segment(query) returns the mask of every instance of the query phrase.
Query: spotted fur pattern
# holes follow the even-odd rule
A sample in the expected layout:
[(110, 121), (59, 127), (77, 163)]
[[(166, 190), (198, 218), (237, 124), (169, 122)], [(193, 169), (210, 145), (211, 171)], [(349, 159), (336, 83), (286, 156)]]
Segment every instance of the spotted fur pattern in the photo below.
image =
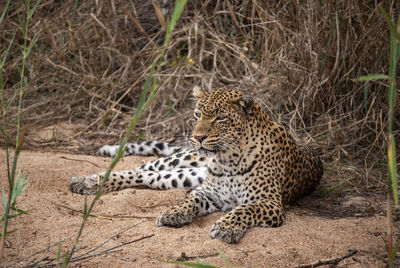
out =
[[(311, 191), (318, 185), (323, 173), (322, 161), (309, 149), (298, 146), (288, 131), (283, 127), (269, 118), (251, 97), (230, 89), (223, 89), (210, 92), (194, 89), (194, 95), (198, 100), (193, 114), (197, 121), (191, 137), (195, 150), (175, 153), (168, 157), (157, 160), (143, 166), (139, 170), (113, 173), (106, 185), (106, 191), (118, 190), (129, 187), (143, 185), (156, 189), (177, 188), (193, 188), (191, 192), (181, 204), (162, 213), (156, 220), (157, 226), (180, 227), (193, 221), (196, 217), (218, 211), (224, 211), (228, 213), (218, 220), (210, 229), (210, 236), (229, 243), (237, 243), (247, 230), (252, 226), (277, 227), (283, 223), (285, 216), (283, 209), (284, 204), (295, 200)], [(89, 193), (98, 186), (98, 180), (103, 175), (93, 175), (88, 177), (79, 177), (71, 180), (71, 191), (81, 193)]]
[[(202, 184), (206, 178), (207, 170), (206, 166), (208, 158), (204, 156), (200, 156), (197, 151), (180, 151), (167, 157), (161, 158), (146, 164), (135, 170), (112, 172), (108, 180), (103, 187), (103, 192), (105, 193), (113, 191), (117, 191), (128, 188), (143, 186), (154, 189), (193, 189)], [(88, 176), (78, 176), (71, 179), (70, 186), (70, 190), (75, 193), (82, 194), (92, 194), (96, 193), (103, 178), (105, 173), (101, 173)], [(147, 148), (146, 144), (142, 145), (144, 149), (142, 153), (166, 155), (171, 152), (171, 148), (179, 148), (173, 147), (165, 143), (158, 142), (157, 144), (164, 144), (164, 150), (162, 151), (159, 149), (150, 153), (152, 148)], [(100, 149), (100, 154), (108, 156), (114, 156), (118, 147), (106, 145)], [(140, 148), (138, 144), (135, 144), (136, 147)], [(105, 150), (111, 148), (110, 152)], [(158, 148), (156, 145), (154, 148)]]

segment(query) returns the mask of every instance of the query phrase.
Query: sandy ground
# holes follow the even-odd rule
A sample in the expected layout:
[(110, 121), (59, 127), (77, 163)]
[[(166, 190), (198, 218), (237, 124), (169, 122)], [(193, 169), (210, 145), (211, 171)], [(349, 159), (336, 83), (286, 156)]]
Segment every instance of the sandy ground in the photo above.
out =
[[(217, 252), (216, 248), (221, 249), (234, 267), (295, 267), (299, 264), (306, 264), (346, 255), (349, 249), (358, 249), (356, 254), (341, 261), (337, 267), (375, 267), (382, 266), (384, 259), (384, 241), (385, 221), (383, 217), (375, 213), (367, 216), (353, 215), (341, 215), (340, 206), (337, 215), (328, 216), (320, 214), (316, 208), (305, 208), (299, 204), (289, 207), (285, 224), (279, 228), (252, 228), (244, 236), (238, 244), (231, 245), (209, 238), (208, 232), (212, 225), (223, 213), (217, 213), (199, 218), (192, 224), (179, 229), (169, 228), (156, 228), (155, 217), (162, 211), (179, 202), (187, 193), (183, 190), (158, 191), (145, 189), (127, 189), (119, 192), (104, 195), (96, 206), (83, 232), (75, 257), (91, 251), (87, 256), (127, 243), (114, 252), (75, 262), (70, 266), (91, 267), (175, 267), (175, 264), (167, 264), (163, 261), (182, 259), (182, 255), (189, 261), (201, 261), (221, 267), (227, 267), (226, 263)], [(7, 237), (6, 265), (16, 267), (32, 263), (46, 257), (53, 260), (57, 253), (57, 243), (62, 240), (62, 252), (65, 253), (71, 246), (81, 224), (84, 196), (73, 194), (69, 191), (68, 184), (71, 177), (77, 175), (86, 175), (102, 171), (107, 167), (111, 160), (107, 158), (40, 151), (22, 151), (19, 166), (29, 171), (29, 187), (17, 202), (19, 208), (29, 211), (29, 215), (24, 215), (11, 220), (10, 230), (18, 230)], [(115, 170), (131, 169), (155, 158), (127, 157), (119, 164)], [(5, 152), (0, 150), (0, 176), (2, 184), (6, 181)], [(324, 201), (317, 197), (303, 199), (303, 205), (319, 202), (324, 206)], [(139, 241), (128, 243), (144, 237), (148, 237)]]

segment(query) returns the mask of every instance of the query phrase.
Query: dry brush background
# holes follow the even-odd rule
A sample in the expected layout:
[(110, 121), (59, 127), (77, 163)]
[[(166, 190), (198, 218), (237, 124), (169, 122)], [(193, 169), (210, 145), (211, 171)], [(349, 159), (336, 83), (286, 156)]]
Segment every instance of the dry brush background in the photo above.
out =
[[(369, 191), (381, 187), (386, 183), (385, 138), (387, 119), (387, 86), (384, 82), (366, 83), (356, 82), (357, 77), (368, 74), (388, 72), (389, 32), (378, 7), (379, 1), (310, 1), (265, 1), (190, 0), (170, 42), (160, 73), (157, 98), (140, 122), (134, 133), (135, 138), (173, 140), (183, 144), (189, 132), (192, 105), (191, 90), (195, 85), (210, 89), (227, 86), (240, 88), (255, 96), (275, 118), (294, 130), (304, 142), (311, 143), (320, 149), (327, 166), (350, 168), (356, 179), (350, 183)], [(22, 112), (22, 124), (26, 134), (25, 148), (51, 147), (78, 152), (91, 153), (103, 143), (118, 143), (135, 108), (152, 62), (164, 39), (163, 18), (167, 19), (175, 5), (172, 0), (155, 1), (157, 9), (150, 0), (61, 1), (42, 0), (31, 21), (29, 37), (39, 34), (39, 39), (29, 57), (26, 69), (27, 83)], [(21, 17), (25, 12), (25, 1), (13, 0), (5, 20), (0, 26), (0, 51), (5, 51), (14, 33), (16, 38), (4, 70), (7, 100), (18, 86), (23, 34), (19, 30)], [(48, 140), (33, 139), (29, 134), (59, 122), (70, 122), (74, 124), (84, 124), (82, 128), (67, 139), (59, 139), (55, 136)], [(9, 114), (9, 136), (13, 138), (13, 130), (15, 126), (17, 101), (13, 102)], [(400, 1), (382, 1), (384, 8), (398, 17), (400, 9)], [(398, 98), (394, 124), (395, 136), (400, 137), (400, 111)], [(157, 17), (156, 10), (165, 14)]]

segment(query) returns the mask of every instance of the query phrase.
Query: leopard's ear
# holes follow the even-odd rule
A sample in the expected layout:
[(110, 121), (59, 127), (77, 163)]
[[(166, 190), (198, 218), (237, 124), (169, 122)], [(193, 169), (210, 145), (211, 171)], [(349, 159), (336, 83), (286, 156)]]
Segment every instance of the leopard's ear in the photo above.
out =
[(246, 114), (248, 110), (252, 108), (254, 104), (254, 98), (248, 95), (242, 95), (235, 101), (242, 109)]
[(205, 90), (200, 88), (199, 86), (194, 86), (193, 89), (193, 96), (197, 99), (198, 99), (202, 98), (205, 93)]

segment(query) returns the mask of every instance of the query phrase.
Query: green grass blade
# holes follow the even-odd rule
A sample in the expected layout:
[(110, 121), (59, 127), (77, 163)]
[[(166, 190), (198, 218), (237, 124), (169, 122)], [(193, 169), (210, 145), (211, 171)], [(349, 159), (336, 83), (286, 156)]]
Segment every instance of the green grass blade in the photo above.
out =
[[(18, 211), (18, 212), (14, 214), (9, 214), (7, 218), (9, 219), (17, 217), (21, 215), (29, 214), (28, 213), (27, 211), (19, 210)], [(11, 208), (11, 209), (16, 210), (16, 209)]]
[(390, 56), (389, 78), (389, 91), (388, 95), (389, 109), (389, 134), (392, 133), (393, 120), (395, 103), (396, 97), (396, 78), (397, 58), (399, 47), (398, 43), (397, 45), (397, 40), (392, 36), (391, 35)]
[(10, 41), (8, 46), (2, 57), (0, 64), (0, 69), (2, 69), (4, 65), (4, 63), (5, 63), (10, 50), (14, 41), (16, 35), (16, 31)]
[(397, 27), (395, 23), (393, 18), (390, 17), (382, 6), (381, 4), (379, 7), (379, 8), (383, 15), (386, 22), (389, 27), (391, 34), (392, 35), (398, 40), (400, 40), (400, 36), (398, 32), (397, 31)]
[(58, 243), (57, 254), (56, 259), (56, 263), (60, 263), (61, 257), (61, 247), (62, 243), (60, 239)]
[(226, 256), (225, 255), (222, 250), (219, 249), (218, 246), (215, 245), (210, 238), (208, 238), (211, 242), (213, 247), (214, 247), (225, 262), (226, 263), (228, 267), (233, 267), (233, 266)]
[(40, 0), (38, 0), (33, 7), (29, 10), (28, 9), (27, 15), (28, 13), (28, 19), (30, 19), (33, 15), (34, 14), (37, 7), (40, 3)]
[(28, 214), (28, 211), (32, 211), (30, 210), (27, 211), (13, 207), (11, 208), (18, 213), (18, 215)]
[(31, 50), (34, 46), (38, 40), (40, 35), (38, 34), (36, 35), (35, 35), (32, 41), (28, 47), (25, 55), (25, 58), (28, 57), (31, 51)]
[(217, 251), (228, 266), (229, 267), (231, 267), (232, 268), (233, 266), (226, 256), (225, 255), (222, 250), (220, 250), (215, 244), (214, 247)]
[(17, 191), (20, 177), (21, 175), (21, 171), (18, 171), (16, 177), (15, 176), (14, 181), (11, 193), (10, 206), (13, 206), (15, 200), (18, 195)]
[(398, 206), (398, 199), (399, 201), (398, 194), (398, 181), (397, 172), (396, 153), (395, 140), (393, 134), (389, 134), (388, 154), (388, 161), (389, 173), (392, 184), (393, 195), (394, 201), (396, 206)]
[(64, 260), (60, 266), (61, 267), (65, 267), (67, 266), (69, 262), (71, 257), (72, 257), (72, 252), (71, 254), (67, 254)]
[(362, 76), (357, 79), (359, 81), (369, 81), (376, 80), (389, 79), (389, 77), (387, 75), (383, 74), (371, 74), (373, 75)]
[(399, 15), (397, 27), (394, 23), (394, 19), (390, 18), (386, 12), (380, 7), (386, 21), (389, 26), (390, 30), (390, 45), (389, 78), (389, 90), (388, 94), (389, 114), (388, 130), (389, 134), (388, 145), (388, 167), (390, 180), (391, 186), (393, 193), (393, 198), (397, 207), (398, 205), (398, 180), (397, 173), (396, 156), (395, 139), (393, 133), (393, 125), (396, 96), (397, 65), (398, 65), (400, 50), (400, 39), (399, 35), (400, 31), (400, 17)]
[(14, 91), (13, 95), (10, 99), (10, 100), (5, 109), (5, 111), (8, 111), (9, 108), (14, 101), (16, 96), (17, 96), (18, 91)]
[(15, 177), (12, 191), (12, 195), (10, 203), (11, 207), (14, 207), (15, 202), (16, 198), (24, 192), (28, 185), (26, 180), (27, 176), (27, 172), (21, 179), (21, 171), (18, 171), (16, 178)]
[(84, 207), (84, 211), (83, 209), (84, 216), (88, 214), (88, 210), (86, 209), (88, 209), (87, 202), (87, 196), (85, 193)]
[(6, 235), (13, 233), (17, 231), (17, 229), (13, 229), (15, 230), (8, 231), (7, 230)]
[(181, 16), (182, 13), (187, 1), (185, 0), (177, 0), (175, 4), (175, 5), (172, 16), (170, 22), (168, 26), (169, 31), (172, 32), (173, 28), (174, 29), (177, 22)]
[(27, 179), (28, 172), (26, 172), (21, 182), (21, 184), (19, 188), (19, 190), (21, 194), (25, 191), (28, 186)]
[(187, 1), (185, 0), (176, 0), (175, 5), (171, 19), (168, 21), (166, 37), (164, 43), (164, 48), (168, 44), (173, 30), (174, 29), (177, 22), (181, 16), (182, 13)]
[(15, 178), (15, 173), (16, 171), (19, 154), (23, 144), (24, 140), (24, 135), (22, 135), (22, 136), (19, 140), (15, 150), (12, 167), (11, 173), (11, 177), (9, 178), (9, 182), (12, 189), (13, 187), (14, 180), (13, 182), (12, 179), (13, 178)]
[(2, 197), (3, 207), (3, 211), (6, 211), (6, 203), (7, 205), (6, 197), (4, 189), (4, 187), (2, 187)]
[(395, 261), (397, 253), (398, 253), (399, 249), (398, 245), (395, 245), (391, 255), (389, 256), (390, 258), (389, 267), (393, 267), (393, 262)]
[(154, 72), (156, 64), (156, 62), (155, 60), (151, 69), (148, 77), (144, 85), (144, 90), (143, 90), (139, 100), (139, 102), (137, 106), (137, 110), (136, 111), (140, 113), (142, 111), (145, 104), (148, 93), (151, 86), (153, 75), (154, 77)]
[(7, 1), (4, 8), (3, 9), (2, 13), (0, 17), (0, 24), (1, 24), (3, 20), (8, 9), (9, 5), (11, 1), (12, 0), (7, 0)]
[(72, 21), (74, 21), (74, 20), (77, 16), (78, 4), (79, 0), (75, 0), (74, 2), (73, 11), (73, 16)]

